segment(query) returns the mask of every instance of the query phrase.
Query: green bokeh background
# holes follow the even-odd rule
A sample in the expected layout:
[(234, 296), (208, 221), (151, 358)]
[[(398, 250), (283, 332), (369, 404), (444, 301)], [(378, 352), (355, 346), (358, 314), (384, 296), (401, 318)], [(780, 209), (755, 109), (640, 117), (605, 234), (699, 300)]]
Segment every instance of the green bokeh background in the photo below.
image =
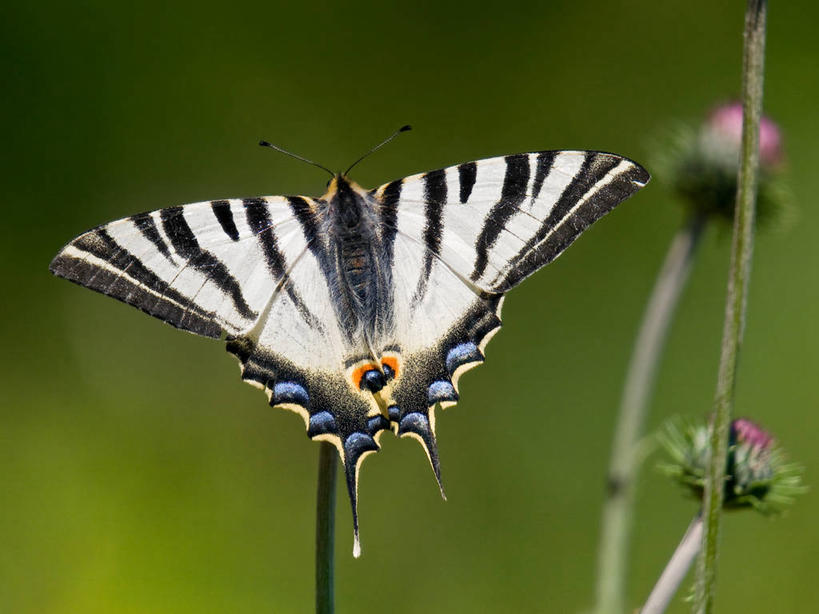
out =
[[(323, 173), (254, 145), (262, 137), (339, 169), (404, 122), (416, 129), (357, 168), (353, 177), (366, 186), (469, 159), (546, 148), (592, 148), (620, 152), (650, 165), (650, 141), (679, 120), (695, 120), (716, 103), (739, 94), (743, 3), (622, 1), (495, 4), (238, 2), (226, 3), (20, 2), (2, 9), (3, 126), (2, 352), (0, 364), (0, 611), (18, 613), (309, 612), (312, 607), (314, 495), (317, 451), (297, 416), (267, 407), (264, 396), (239, 380), (236, 362), (218, 343), (184, 334), (115, 301), (49, 276), (47, 265), (60, 246), (85, 229), (135, 212), (217, 197), (323, 192)], [(461, 380), (462, 402), (437, 419), (448, 502), (441, 501), (425, 457), (414, 441), (383, 437), (383, 452), (365, 463), (360, 488), (364, 556), (353, 560), (347, 495), (338, 492), (337, 599), (339, 612), (579, 612), (591, 605), (604, 476), (617, 402), (633, 337), (655, 274), (682, 216), (664, 185), (654, 182), (580, 239), (564, 257), (513, 292), (504, 309), (505, 329), (490, 345), (487, 364)], [(784, 224), (758, 237), (736, 410), (769, 426), (814, 483), (819, 462), (817, 397), (819, 165), (817, 3), (773, 2), (769, 25), (765, 108), (785, 131), (795, 207)], [(731, 514), (724, 523), (718, 604), (722, 612), (816, 612), (819, 563), (819, 497), (806, 494), (786, 518), (772, 523), (753, 514)], [(728, 258), (728, 233), (709, 229), (664, 356), (650, 426), (678, 413), (699, 416), (708, 411), (714, 394)], [(643, 600), (696, 509), (671, 484), (647, 469), (640, 484), (629, 594), (634, 606)], [(688, 611), (679, 598), (672, 611)]]

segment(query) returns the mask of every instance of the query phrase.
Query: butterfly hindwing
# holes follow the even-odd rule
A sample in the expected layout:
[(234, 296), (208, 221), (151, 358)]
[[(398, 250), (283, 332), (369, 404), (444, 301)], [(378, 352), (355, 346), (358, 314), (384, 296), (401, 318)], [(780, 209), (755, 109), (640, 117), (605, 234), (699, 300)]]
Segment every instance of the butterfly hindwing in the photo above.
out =
[(332, 248), (326, 233), (321, 232), (322, 218), (314, 201), (301, 197), (291, 197), (299, 238), (294, 238), (292, 251), (300, 254), (285, 274), (253, 327), (229, 339), (227, 349), (240, 359), (243, 379), (265, 390), (272, 406), (294, 411), (304, 418), (308, 436), (317, 441), (328, 441), (336, 447), (344, 465), (347, 485), (352, 504), (356, 545), (358, 551), (357, 487), (360, 464), (367, 455), (379, 449), (378, 439), (389, 424), (372, 394), (365, 388), (353, 385), (355, 371), (366, 372), (365, 366), (373, 363), (368, 347), (355, 335), (338, 311), (338, 289), (332, 281)]

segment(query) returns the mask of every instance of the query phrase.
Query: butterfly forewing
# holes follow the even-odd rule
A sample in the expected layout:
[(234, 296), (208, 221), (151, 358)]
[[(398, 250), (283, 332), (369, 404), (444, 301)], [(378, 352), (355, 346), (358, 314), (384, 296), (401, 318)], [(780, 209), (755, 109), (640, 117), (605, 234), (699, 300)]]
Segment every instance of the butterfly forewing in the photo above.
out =
[[(542, 266), (553, 260), (588, 226), (647, 183), (649, 176), (644, 169), (632, 161), (613, 154), (581, 151), (547, 151), (486, 159), (409, 177), (402, 181), (398, 218), (398, 229), (436, 253), (459, 274), (487, 292), (505, 292)], [(429, 195), (445, 194), (445, 204), (432, 228), (440, 228), (440, 234), (421, 232), (429, 229), (427, 212), (437, 210), (430, 205)], [(445, 186), (431, 190), (432, 185)]]

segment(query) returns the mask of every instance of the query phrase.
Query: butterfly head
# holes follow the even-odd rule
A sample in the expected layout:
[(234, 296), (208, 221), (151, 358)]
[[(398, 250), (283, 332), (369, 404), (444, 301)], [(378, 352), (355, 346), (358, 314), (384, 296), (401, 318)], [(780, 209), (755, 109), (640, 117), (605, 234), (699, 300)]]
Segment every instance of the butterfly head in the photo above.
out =
[(326, 193), (320, 199), (329, 204), (332, 209), (338, 212), (342, 221), (348, 226), (357, 226), (364, 203), (368, 198), (368, 191), (355, 182), (350, 180), (345, 174), (337, 174), (329, 181)]
[(346, 174), (338, 173), (333, 176), (327, 183), (327, 191), (321, 198), (329, 202), (335, 198), (347, 198), (353, 195), (364, 195), (368, 192), (354, 181), (351, 180)]

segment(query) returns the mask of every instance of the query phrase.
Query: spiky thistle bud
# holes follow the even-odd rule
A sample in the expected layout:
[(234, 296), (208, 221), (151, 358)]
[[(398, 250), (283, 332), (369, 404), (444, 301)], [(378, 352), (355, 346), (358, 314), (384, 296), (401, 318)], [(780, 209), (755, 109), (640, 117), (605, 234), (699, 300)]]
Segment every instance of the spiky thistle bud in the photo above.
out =
[[(785, 462), (784, 455), (772, 436), (751, 420), (738, 417), (731, 424), (724, 497), (724, 506), (729, 509), (751, 507), (765, 514), (777, 513), (793, 501), (794, 496), (805, 491), (801, 478), (801, 466)], [(661, 464), (661, 470), (686, 488), (694, 498), (701, 500), (703, 495), (710, 426), (703, 423), (685, 422), (676, 420), (668, 422), (660, 435), (661, 443), (671, 458), (671, 462)]]

